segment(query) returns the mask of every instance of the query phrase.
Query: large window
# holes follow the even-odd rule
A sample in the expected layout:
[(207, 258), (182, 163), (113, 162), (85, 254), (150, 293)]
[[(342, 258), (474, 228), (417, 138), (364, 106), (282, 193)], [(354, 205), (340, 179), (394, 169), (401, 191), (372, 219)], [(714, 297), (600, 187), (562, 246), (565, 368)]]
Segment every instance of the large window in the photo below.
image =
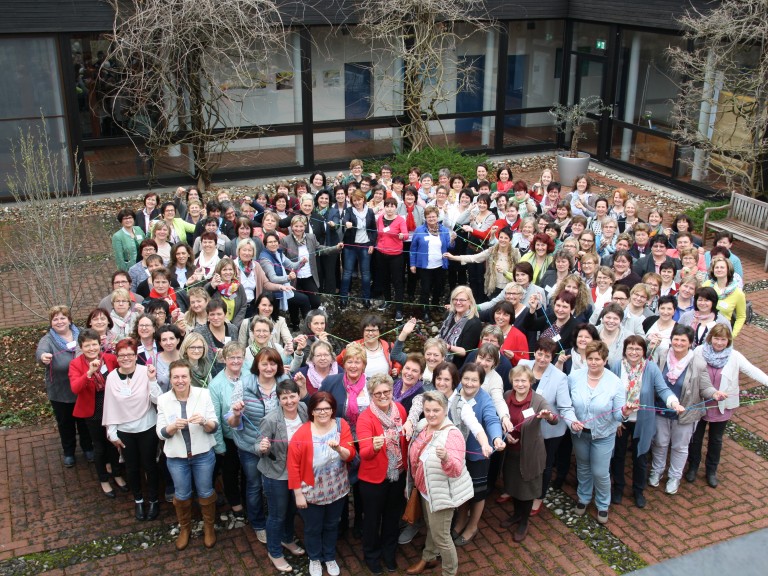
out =
[(0, 194), (7, 194), (7, 184), (4, 175), (12, 172), (12, 143), (18, 141), (20, 133), (36, 127), (42, 127), (44, 117), (51, 152), (61, 155), (61, 160), (66, 172), (63, 176), (68, 182), (71, 178), (71, 162), (69, 157), (57, 53), (54, 40), (50, 38), (10, 38), (0, 40), (0, 67), (6, 75), (6, 81), (0, 83)]
[[(549, 21), (513, 21), (508, 24), (508, 33), (509, 37), (507, 55), (506, 86), (504, 90), (506, 111), (541, 108), (549, 109), (558, 100), (562, 77), (563, 21), (553, 20)], [(504, 120), (504, 147), (522, 147), (533, 144), (554, 143), (556, 135), (552, 119), (546, 110), (524, 113), (506, 114)]]

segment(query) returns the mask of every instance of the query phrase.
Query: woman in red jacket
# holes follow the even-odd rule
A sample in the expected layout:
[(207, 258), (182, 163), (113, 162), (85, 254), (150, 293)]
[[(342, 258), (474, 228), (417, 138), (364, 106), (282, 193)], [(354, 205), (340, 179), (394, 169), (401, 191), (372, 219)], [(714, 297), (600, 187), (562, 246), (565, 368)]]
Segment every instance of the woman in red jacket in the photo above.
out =
[(288, 449), (287, 465), (289, 489), (294, 491), (297, 508), (304, 521), (304, 543), (310, 560), (309, 567), (309, 576), (323, 576), (322, 563), (324, 560), (329, 575), (337, 576), (341, 573), (335, 559), (336, 543), (341, 513), (349, 490), (349, 481), (346, 463), (354, 459), (355, 451), (351, 430), (345, 419), (333, 418), (337, 410), (336, 399), (329, 393), (321, 391), (311, 396), (307, 406), (309, 420), (292, 436)]
[(389, 198), (383, 201), (383, 211), (377, 218), (377, 258), (379, 265), (377, 279), (379, 285), (375, 287), (375, 293), (384, 299), (378, 309), (384, 312), (390, 299), (391, 291), (390, 286), (394, 287), (394, 294), (397, 322), (402, 321), (403, 317), (402, 309), (404, 297), (404, 276), (403, 272), (404, 260), (403, 252), (404, 242), (409, 240), (409, 236), (406, 222), (404, 218), (396, 213), (398, 205), (397, 200), (393, 198)]
[[(101, 337), (94, 329), (84, 329), (79, 334), (78, 345), (83, 353), (71, 362), (69, 368), (69, 379), (72, 392), (77, 395), (73, 415), (84, 419), (93, 442), (95, 467), (104, 493), (107, 498), (115, 498), (115, 493), (109, 482), (110, 474), (122, 492), (128, 492), (127, 484), (118, 473), (119, 455), (113, 444), (108, 441), (105, 430), (102, 425), (102, 414), (106, 377), (108, 373), (117, 367), (117, 358), (111, 353), (101, 353)], [(112, 469), (109, 473), (105, 467), (108, 463)]]
[(407, 442), (401, 428), (407, 416), (404, 406), (393, 401), (393, 379), (385, 374), (377, 374), (368, 379), (366, 384), (371, 401), (370, 407), (360, 415), (357, 424), (361, 462), (358, 474), (361, 497), (366, 502), (362, 526), (364, 559), (368, 568), (373, 574), (382, 574), (382, 560), (388, 571), (393, 572), (398, 568), (395, 558), (398, 541), (399, 521), (404, 509), (407, 454)]

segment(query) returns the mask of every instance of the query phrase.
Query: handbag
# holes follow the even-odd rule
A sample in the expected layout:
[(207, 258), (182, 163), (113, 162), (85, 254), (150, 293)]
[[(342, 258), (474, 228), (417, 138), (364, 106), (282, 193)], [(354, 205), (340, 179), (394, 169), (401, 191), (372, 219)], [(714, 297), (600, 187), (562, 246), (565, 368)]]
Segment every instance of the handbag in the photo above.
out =
[(416, 487), (413, 487), (403, 514), (402, 519), (410, 524), (414, 524), (419, 521), (422, 517), (421, 495)]

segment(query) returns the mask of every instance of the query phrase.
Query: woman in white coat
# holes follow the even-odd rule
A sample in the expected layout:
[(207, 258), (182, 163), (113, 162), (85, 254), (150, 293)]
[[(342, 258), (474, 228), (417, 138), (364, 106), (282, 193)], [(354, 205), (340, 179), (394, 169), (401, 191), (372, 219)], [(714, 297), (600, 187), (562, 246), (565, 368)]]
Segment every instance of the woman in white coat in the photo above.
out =
[(752, 364), (739, 352), (733, 349), (733, 337), (729, 324), (717, 324), (710, 329), (704, 344), (696, 348), (695, 354), (703, 358), (706, 363), (712, 386), (711, 392), (715, 400), (706, 403), (706, 413), (698, 423), (689, 446), (688, 467), (685, 477), (688, 482), (695, 482), (700, 462), (705, 430), (709, 424), (709, 435), (705, 465), (707, 484), (714, 488), (718, 486), (719, 482), (716, 474), (720, 458), (724, 430), (734, 411), (739, 405), (739, 376), (741, 372), (763, 385), (768, 385), (768, 375)]

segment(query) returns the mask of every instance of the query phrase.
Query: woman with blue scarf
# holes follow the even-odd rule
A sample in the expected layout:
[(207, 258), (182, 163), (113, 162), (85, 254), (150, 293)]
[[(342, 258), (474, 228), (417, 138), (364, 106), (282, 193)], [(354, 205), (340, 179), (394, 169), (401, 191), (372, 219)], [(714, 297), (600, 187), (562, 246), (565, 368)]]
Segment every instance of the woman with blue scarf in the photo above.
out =
[[(290, 285), (297, 279), (294, 270), (300, 266), (299, 262), (294, 263), (287, 258), (280, 247), (280, 240), (277, 232), (267, 232), (263, 240), (265, 248), (260, 254), (259, 262), (269, 281), (276, 284)], [(305, 317), (311, 308), (309, 299), (306, 293), (290, 291), (274, 291), (274, 296), (279, 305), (281, 310), (289, 310), (291, 326), (294, 330), (298, 329), (300, 309)]]
[(39, 341), (36, 352), (36, 360), (45, 367), (45, 381), (47, 394), (56, 419), (64, 455), (64, 467), (71, 468), (75, 463), (75, 453), (78, 432), (80, 436), (80, 445), (89, 463), (94, 461), (93, 444), (84, 419), (74, 417), (73, 413), (77, 396), (71, 390), (68, 373), (70, 364), (78, 351), (77, 342), (80, 330), (73, 324), (69, 307), (61, 305), (52, 307), (49, 311), (49, 320), (50, 328), (47, 334)]
[(700, 465), (704, 433), (709, 425), (709, 436), (705, 463), (707, 484), (714, 489), (719, 483), (716, 473), (719, 464), (724, 430), (734, 411), (739, 405), (740, 390), (738, 381), (740, 371), (763, 386), (768, 385), (768, 375), (752, 364), (739, 352), (733, 349), (733, 337), (729, 324), (717, 324), (710, 329), (704, 344), (696, 348), (694, 354), (704, 359), (711, 382), (712, 388), (704, 392), (705, 396), (712, 394), (713, 399), (705, 404), (706, 412), (695, 428), (689, 447), (688, 460), (688, 468), (685, 477), (688, 482), (694, 482)]

